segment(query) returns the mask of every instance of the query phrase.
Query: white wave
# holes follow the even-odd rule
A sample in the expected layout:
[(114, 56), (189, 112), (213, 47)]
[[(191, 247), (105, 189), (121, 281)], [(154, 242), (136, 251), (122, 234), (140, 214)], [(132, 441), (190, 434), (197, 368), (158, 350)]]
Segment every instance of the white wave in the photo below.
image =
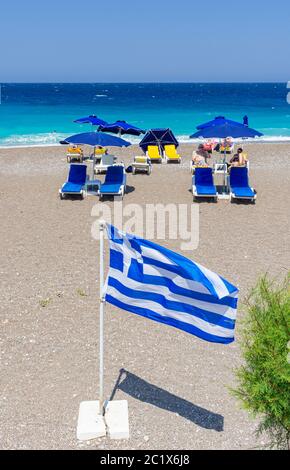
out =
[[(0, 148), (10, 148), (35, 147), (58, 146), (60, 141), (72, 134), (66, 133), (38, 133), (40, 134), (14, 135), (6, 137), (0, 137)], [(273, 135), (269, 136), (265, 135), (261, 137), (253, 139), (232, 139), (237, 143), (247, 142), (264, 143), (284, 143), (290, 142), (290, 136)], [(176, 137), (179, 143), (196, 144), (204, 141), (204, 139), (190, 139), (188, 135), (180, 134), (181, 135), (176, 134)], [(142, 137), (124, 135), (123, 138), (134, 145), (138, 145)]]
[(51, 133), (41, 133), (37, 134), (17, 135), (13, 135), (6, 137), (0, 137), (0, 148), (13, 147), (23, 147), (44, 146), (54, 146), (59, 145), (59, 141), (64, 139), (69, 136), (69, 134)]

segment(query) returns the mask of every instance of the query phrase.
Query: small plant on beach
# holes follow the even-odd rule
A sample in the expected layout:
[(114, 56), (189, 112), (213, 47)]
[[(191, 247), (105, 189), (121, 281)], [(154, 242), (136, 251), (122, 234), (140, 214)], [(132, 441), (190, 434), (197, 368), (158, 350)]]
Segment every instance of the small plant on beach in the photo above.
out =
[(254, 415), (262, 418), (257, 433), (266, 432), (270, 438), (270, 447), (275, 447), (281, 449), (290, 449), (290, 369), (288, 344), (290, 336), (290, 276), (288, 275), (283, 284), (279, 286), (270, 281), (267, 276), (262, 277), (252, 291), (246, 302), (247, 310), (247, 316), (243, 322), (242, 333), (242, 349), (245, 362), (236, 372), (238, 383), (237, 389), (233, 391), (234, 395), (240, 399), (244, 407)]
[(45, 299), (41, 299), (39, 302), (40, 306), (44, 308), (48, 306), (50, 304), (51, 300), (51, 298), (47, 298)]
[(87, 295), (85, 291), (83, 289), (79, 288), (76, 290), (76, 291), (79, 296), (82, 297), (86, 297)]

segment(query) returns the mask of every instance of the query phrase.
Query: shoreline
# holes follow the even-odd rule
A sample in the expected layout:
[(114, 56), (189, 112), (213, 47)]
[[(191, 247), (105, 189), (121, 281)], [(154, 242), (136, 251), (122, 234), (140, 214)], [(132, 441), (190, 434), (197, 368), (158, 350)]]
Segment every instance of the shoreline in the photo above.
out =
[[(290, 136), (283, 138), (272, 140), (270, 139), (272, 138), (260, 140), (242, 139), (233, 139), (235, 144), (256, 145), (256, 144), (261, 145), (271, 145), (269, 144), (277, 145), (290, 144)], [(49, 144), (38, 144), (16, 145), (0, 145), (0, 150), (15, 149), (22, 149), (39, 148), (43, 148), (41, 149), (56, 147), (61, 148), (62, 146), (65, 150), (66, 145), (57, 143), (53, 143)], [(179, 140), (179, 145), (196, 145), (200, 143), (205, 141), (207, 139), (189, 139), (187, 140)], [(139, 146), (137, 142), (132, 142), (130, 147)]]

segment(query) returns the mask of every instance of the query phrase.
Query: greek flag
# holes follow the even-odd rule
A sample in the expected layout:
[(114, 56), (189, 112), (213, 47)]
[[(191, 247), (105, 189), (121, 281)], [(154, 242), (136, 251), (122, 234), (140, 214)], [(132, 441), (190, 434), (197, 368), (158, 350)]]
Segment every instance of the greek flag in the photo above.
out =
[(122, 309), (179, 329), (189, 333), (207, 341), (226, 344), (234, 341), (234, 331), (237, 307), (237, 301), (238, 289), (223, 278), (204, 267), (179, 254), (147, 240), (121, 232), (111, 225), (107, 225), (108, 236), (110, 243), (110, 265), (104, 291), (104, 297), (106, 301)]

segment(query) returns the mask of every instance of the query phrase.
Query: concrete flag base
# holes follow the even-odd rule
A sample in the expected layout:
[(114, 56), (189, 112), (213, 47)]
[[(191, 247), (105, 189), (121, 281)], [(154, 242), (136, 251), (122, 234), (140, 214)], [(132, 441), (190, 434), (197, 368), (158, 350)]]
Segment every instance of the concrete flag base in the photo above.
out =
[(99, 401), (85, 401), (80, 403), (77, 430), (77, 439), (82, 441), (94, 439), (107, 436), (112, 439), (129, 439), (129, 433), (128, 410), (128, 404), (126, 400), (116, 401), (108, 401), (107, 403), (104, 417), (100, 413), (100, 406)]

